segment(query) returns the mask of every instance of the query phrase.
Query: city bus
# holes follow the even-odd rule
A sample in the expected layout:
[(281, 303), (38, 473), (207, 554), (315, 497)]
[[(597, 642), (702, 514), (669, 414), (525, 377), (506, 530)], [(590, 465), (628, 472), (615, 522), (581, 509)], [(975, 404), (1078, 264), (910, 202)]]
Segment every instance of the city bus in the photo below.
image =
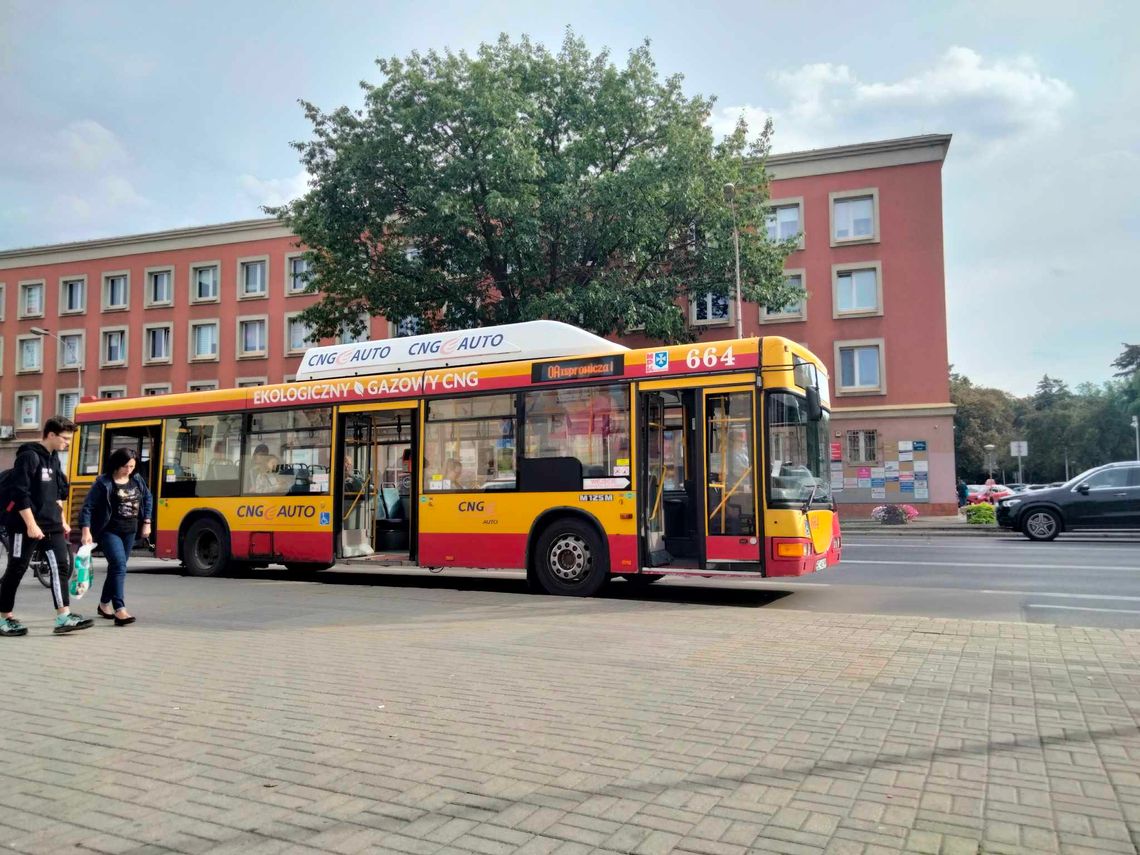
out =
[(828, 375), (822, 362), (799, 343), (777, 336), (631, 349), (558, 321), (534, 322), (311, 348), (304, 353), (296, 380), (281, 384), (136, 398), (85, 401), (75, 409), (79, 432), (70, 461), (72, 519), (112, 450), (133, 447), (155, 495), (153, 544), (157, 557), (180, 561), (189, 575), (211, 576), (232, 568), (280, 565), (310, 572), (344, 561), (386, 567), (525, 570), (532, 589), (556, 595), (595, 595), (614, 575), (643, 585), (669, 575), (746, 578), (804, 575), (839, 563), (842, 542), (830, 484)]

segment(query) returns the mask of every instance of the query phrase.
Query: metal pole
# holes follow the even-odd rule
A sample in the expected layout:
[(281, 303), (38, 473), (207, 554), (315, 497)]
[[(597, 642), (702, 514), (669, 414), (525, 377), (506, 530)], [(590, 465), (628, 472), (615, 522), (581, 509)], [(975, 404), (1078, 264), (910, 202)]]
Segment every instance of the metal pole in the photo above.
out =
[(1140, 417), (1134, 415), (1132, 418), (1132, 426), (1136, 435), (1136, 457), (1139, 462), (1140, 460)]
[(742, 307), (739, 242), (737, 220), (735, 205), (735, 185), (731, 182), (723, 184), (723, 198), (729, 202), (732, 215), (735, 269), (736, 303), (736, 334), (738, 339), (743, 337), (742, 314)]
[(1020, 452), (1018, 455), (1018, 483), (1024, 483), (1022, 471), (1022, 458)]

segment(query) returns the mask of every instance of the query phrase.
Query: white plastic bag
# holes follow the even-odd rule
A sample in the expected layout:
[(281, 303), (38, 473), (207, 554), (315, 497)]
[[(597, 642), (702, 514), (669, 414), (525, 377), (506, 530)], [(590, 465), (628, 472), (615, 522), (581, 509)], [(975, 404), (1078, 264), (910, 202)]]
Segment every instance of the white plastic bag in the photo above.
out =
[(73, 562), (73, 569), (69, 589), (71, 596), (80, 599), (90, 587), (92, 579), (92, 562), (91, 555), (95, 544), (83, 544), (76, 553)]

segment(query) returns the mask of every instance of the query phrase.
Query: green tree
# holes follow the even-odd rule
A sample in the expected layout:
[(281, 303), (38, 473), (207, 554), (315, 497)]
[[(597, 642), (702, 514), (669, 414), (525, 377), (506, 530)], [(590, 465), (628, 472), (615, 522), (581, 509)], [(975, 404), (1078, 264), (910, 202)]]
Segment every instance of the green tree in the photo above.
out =
[(1129, 378), (1140, 374), (1140, 345), (1123, 343), (1123, 352), (1111, 365), (1118, 369), (1114, 376), (1119, 377)]
[(950, 379), (951, 400), (957, 407), (954, 422), (956, 465), (959, 475), (971, 482), (985, 477), (985, 444), (995, 444), (999, 455), (1008, 450), (1013, 431), (1016, 399), (1002, 390), (974, 385), (966, 376), (951, 372)]
[(360, 111), (342, 107), (327, 113), (302, 101), (314, 138), (294, 144), (311, 178), (311, 190), (286, 206), (265, 209), (285, 222), (307, 248), (313, 287), (323, 298), (304, 315), (318, 336), (334, 335), (343, 323), (358, 331), (360, 314), (417, 319), (428, 329), (451, 329), (543, 318), (565, 320), (604, 335), (640, 326), (654, 339), (683, 342), (693, 335), (678, 300), (690, 294), (734, 294), (732, 214), (722, 195), (725, 183), (735, 184), (743, 296), (752, 303), (778, 307), (801, 298), (785, 283), (782, 263), (796, 242), (771, 243), (764, 228), (770, 124), (751, 138), (744, 122), (718, 144), (707, 123), (714, 100), (683, 94), (680, 74), (661, 79), (646, 44), (631, 52), (623, 68), (614, 65), (606, 51), (592, 56), (581, 39), (568, 32), (557, 54), (525, 38), (481, 45), (474, 55), (444, 51), (377, 60), (383, 79), (377, 86), (362, 82), (366, 102)]

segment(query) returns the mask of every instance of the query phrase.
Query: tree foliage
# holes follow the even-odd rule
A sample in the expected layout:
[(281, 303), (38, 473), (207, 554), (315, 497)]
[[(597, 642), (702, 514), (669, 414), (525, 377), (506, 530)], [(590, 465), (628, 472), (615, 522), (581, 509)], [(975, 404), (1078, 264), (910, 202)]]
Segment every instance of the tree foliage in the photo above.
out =
[(452, 329), (541, 318), (569, 321), (603, 335), (640, 326), (653, 338), (679, 342), (693, 335), (678, 300), (689, 294), (734, 294), (732, 212), (722, 196), (724, 183), (735, 184), (743, 296), (753, 303), (778, 307), (801, 298), (783, 278), (783, 262), (795, 242), (769, 243), (764, 226), (770, 125), (752, 137), (742, 119), (734, 133), (717, 143), (707, 122), (714, 100), (683, 94), (680, 74), (661, 78), (646, 44), (630, 52), (624, 67), (615, 66), (606, 50), (594, 56), (570, 31), (556, 54), (525, 38), (482, 45), (474, 55), (436, 51), (376, 61), (383, 79), (376, 86), (364, 82), (365, 106), (324, 112), (302, 101), (314, 131), (312, 140), (294, 143), (312, 180), (309, 192), (286, 206), (265, 209), (283, 220), (307, 247), (313, 288), (324, 296), (305, 316), (317, 335), (328, 337), (363, 315), (418, 319), (425, 329)]
[(1000, 390), (975, 386), (965, 377), (951, 373), (951, 398), (958, 408), (955, 418), (955, 447), (959, 474), (971, 481), (985, 477), (982, 446), (992, 442), (996, 447), (999, 474), (1012, 481), (1017, 475), (1017, 461), (1009, 453), (1010, 440), (1027, 440), (1030, 455), (1022, 460), (1025, 480), (1047, 483), (1066, 479), (1094, 466), (1135, 456), (1130, 416), (1140, 410), (1140, 401), (1135, 394), (1138, 376), (1101, 385), (1086, 383), (1071, 391), (1064, 382), (1046, 375), (1039, 381), (1033, 395), (1018, 399)]

